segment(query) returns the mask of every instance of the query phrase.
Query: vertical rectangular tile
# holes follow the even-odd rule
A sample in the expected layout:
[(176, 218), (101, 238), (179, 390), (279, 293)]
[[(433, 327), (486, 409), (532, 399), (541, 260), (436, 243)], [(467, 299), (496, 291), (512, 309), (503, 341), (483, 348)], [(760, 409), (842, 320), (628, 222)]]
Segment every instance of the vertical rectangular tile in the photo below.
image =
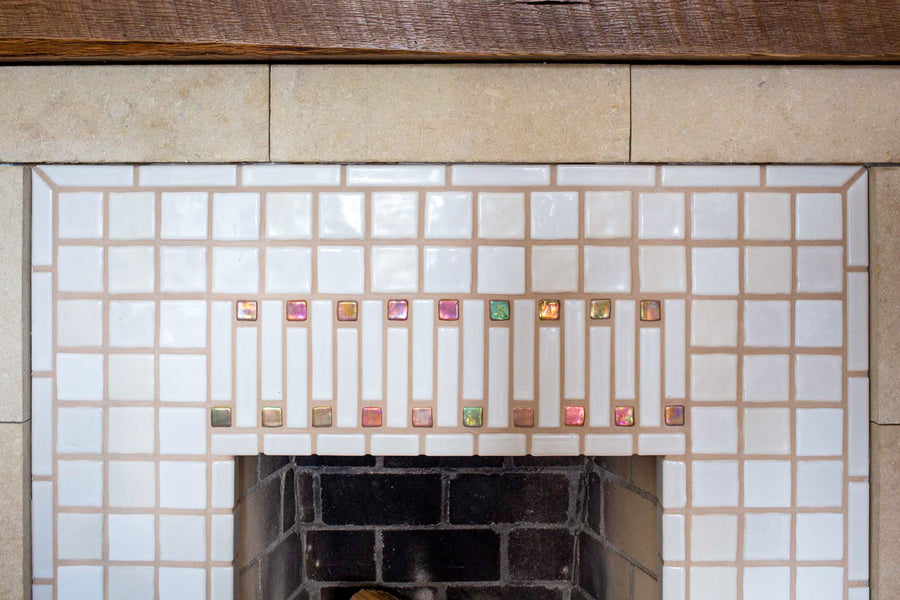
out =
[(308, 330), (304, 327), (289, 327), (286, 333), (286, 414), (285, 423), (287, 427), (307, 427), (308, 399)]
[(509, 352), (510, 336), (508, 328), (492, 327), (489, 331), (488, 370), (488, 390), (487, 427), (509, 427)]
[(847, 266), (868, 266), (868, 172), (864, 172), (860, 178), (850, 187), (847, 193)]
[(848, 580), (853, 581), (867, 581), (869, 577), (869, 484), (865, 482), (849, 482), (847, 527), (848, 531)]
[(54, 222), (53, 213), (52, 190), (43, 178), (36, 171), (32, 171), (31, 209), (32, 213), (32, 228), (31, 232), (32, 248), (32, 254), (31, 258), (33, 266), (50, 266), (53, 262), (53, 240)]
[(383, 363), (383, 337), (384, 309), (382, 300), (369, 300), (361, 302), (362, 368), (362, 380), (361, 399), (368, 401), (380, 401), (382, 397)]
[(558, 427), (560, 423), (560, 356), (561, 350), (560, 329), (555, 327), (541, 327), (539, 334), (539, 384), (539, 427)]
[(258, 333), (256, 327), (241, 327), (237, 329), (236, 342), (236, 392), (235, 425), (239, 427), (256, 427), (258, 422), (258, 372), (257, 341)]
[(681, 299), (667, 299), (664, 303), (664, 327), (665, 339), (664, 344), (665, 398), (680, 399), (685, 398), (685, 363), (686, 359), (685, 354), (686, 317), (685, 312), (685, 301)]
[(356, 328), (339, 328), (336, 335), (337, 339), (337, 384), (336, 423), (337, 427), (359, 427), (359, 334)]
[(459, 422), (458, 394), (459, 390), (459, 329), (455, 327), (438, 327), (437, 360), (437, 413), (436, 422), (437, 426), (456, 427)]
[(581, 300), (565, 300), (563, 310), (565, 349), (564, 359), (565, 369), (565, 391), (564, 395), (566, 399), (585, 399), (585, 302)]
[(404, 327), (390, 327), (387, 332), (387, 371), (386, 426), (391, 427), (407, 427), (409, 423), (408, 411), (409, 387), (409, 329)]
[(640, 425), (655, 427), (660, 425), (661, 367), (660, 328), (641, 328), (640, 333), (640, 405), (638, 419)]
[(44, 371), (52, 369), (53, 333), (52, 302), (52, 273), (32, 273), (31, 296), (32, 305), (31, 309), (32, 327), (31, 358), (33, 371)]
[(610, 400), (611, 356), (610, 352), (611, 340), (611, 331), (609, 327), (590, 327), (589, 351), (590, 369), (589, 424), (593, 427), (608, 427), (610, 423)]
[(848, 397), (848, 471), (850, 476), (869, 476), (869, 378), (849, 378)]
[(32, 378), (31, 436), (32, 450), (31, 462), (33, 475), (52, 475), (53, 451), (53, 410), (52, 406), (53, 380), (49, 378)]
[(333, 396), (333, 303), (329, 300), (318, 300), (311, 302), (310, 313), (312, 348), (312, 401), (325, 400), (331, 400)]
[(260, 363), (261, 371), (261, 398), (266, 401), (279, 401), (283, 399), (282, 380), (283, 340), (283, 326), (284, 318), (282, 301), (278, 300), (261, 302), (261, 343), (262, 359)]
[(635, 398), (635, 301), (617, 300), (615, 304), (614, 342), (615, 362), (615, 399), (620, 400), (631, 400)]
[(535, 302), (531, 300), (515, 300), (513, 304), (513, 318), (514, 322), (513, 339), (513, 396), (515, 400), (534, 400), (534, 373), (535, 353), (534, 349), (535, 327), (534, 322)]
[(432, 400), (434, 348), (434, 300), (415, 300), (412, 304), (412, 367), (413, 371), (412, 388), (412, 399), (417, 400)]
[(868, 273), (849, 273), (848, 277), (847, 318), (848, 341), (847, 358), (848, 370), (855, 371), (868, 370), (869, 359), (868, 350), (869, 343), (868, 330)]
[(234, 319), (231, 302), (217, 301), (212, 303), (210, 340), (211, 344), (211, 380), (210, 384), (212, 401), (230, 402), (232, 398), (232, 328)]
[(32, 576), (36, 578), (53, 578), (53, 546), (54, 542), (53, 529), (53, 484), (48, 481), (33, 481), (32, 486), (31, 506), (32, 510), (31, 520), (32, 536)]
[(482, 400), (484, 385), (484, 322), (485, 306), (483, 300), (464, 300), (462, 304), (463, 348), (463, 382), (462, 399), (467, 400)]

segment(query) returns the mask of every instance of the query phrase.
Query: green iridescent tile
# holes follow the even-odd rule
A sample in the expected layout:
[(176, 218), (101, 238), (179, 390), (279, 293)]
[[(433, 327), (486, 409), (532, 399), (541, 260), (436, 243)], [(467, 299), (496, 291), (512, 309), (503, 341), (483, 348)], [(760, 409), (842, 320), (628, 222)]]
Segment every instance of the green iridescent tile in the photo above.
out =
[(495, 321), (506, 321), (510, 319), (510, 304), (508, 300), (490, 300), (490, 320)]
[(231, 427), (232, 423), (231, 407), (211, 407), (211, 427)]
[(465, 427), (476, 427), (474, 428), (482, 427), (483, 421), (483, 411), (482, 407), (464, 407), (463, 412), (463, 423)]

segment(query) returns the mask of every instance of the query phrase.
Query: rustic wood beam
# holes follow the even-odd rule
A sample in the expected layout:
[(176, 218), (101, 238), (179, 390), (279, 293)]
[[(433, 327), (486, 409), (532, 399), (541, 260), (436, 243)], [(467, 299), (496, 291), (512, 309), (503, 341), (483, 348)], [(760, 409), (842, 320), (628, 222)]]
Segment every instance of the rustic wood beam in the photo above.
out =
[(1, 0), (0, 5), (0, 61), (291, 60), (561, 60), (900, 61), (900, 2), (894, 0), (221, 0)]

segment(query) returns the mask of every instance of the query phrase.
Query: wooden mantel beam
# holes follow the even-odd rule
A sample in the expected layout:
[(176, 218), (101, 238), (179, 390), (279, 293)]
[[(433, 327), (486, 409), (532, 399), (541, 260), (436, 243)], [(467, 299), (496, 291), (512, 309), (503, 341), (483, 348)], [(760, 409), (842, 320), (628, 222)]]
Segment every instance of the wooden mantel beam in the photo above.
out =
[(0, 61), (272, 60), (499, 60), (858, 61), (900, 62), (900, 2), (894, 0), (111, 0), (0, 0)]

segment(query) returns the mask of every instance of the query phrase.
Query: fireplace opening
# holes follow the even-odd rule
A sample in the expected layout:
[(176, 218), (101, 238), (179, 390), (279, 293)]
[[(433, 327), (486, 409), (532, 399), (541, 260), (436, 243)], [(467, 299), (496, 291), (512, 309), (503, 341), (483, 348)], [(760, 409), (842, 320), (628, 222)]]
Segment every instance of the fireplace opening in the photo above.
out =
[(385, 590), (401, 600), (654, 600), (659, 599), (660, 547), (656, 457), (582, 457), (281, 457), (261, 455), (237, 459), (236, 556), (236, 597), (243, 600), (348, 600), (361, 589)]

